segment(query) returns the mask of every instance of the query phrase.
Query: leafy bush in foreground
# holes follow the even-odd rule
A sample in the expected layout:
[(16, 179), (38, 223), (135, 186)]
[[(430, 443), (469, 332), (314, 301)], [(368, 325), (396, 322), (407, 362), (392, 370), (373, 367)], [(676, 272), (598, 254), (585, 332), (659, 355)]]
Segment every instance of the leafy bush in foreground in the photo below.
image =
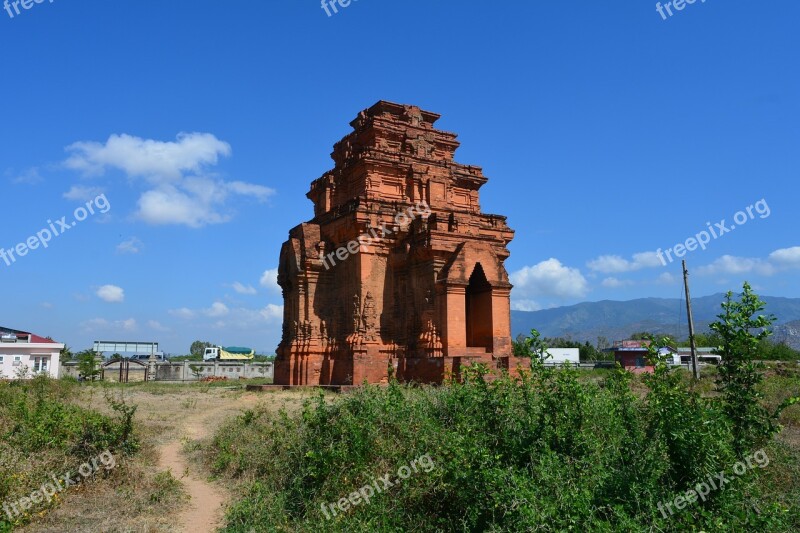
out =
[[(610, 531), (683, 530), (688, 528), (788, 530), (799, 526), (800, 507), (787, 513), (758, 499), (757, 469), (676, 515), (665, 518), (657, 507), (711, 475), (727, 471), (740, 459), (733, 451), (731, 429), (720, 409), (692, 394), (667, 372), (645, 398), (630, 393), (629, 374), (618, 370), (602, 386), (578, 381), (575, 370), (536, 369), (519, 382), (505, 377), (488, 384), (477, 371), (465, 383), (439, 388), (411, 388), (392, 383), (388, 388), (366, 387), (329, 405), (321, 399), (296, 417), (249, 410), (220, 432), (213, 443), (215, 472), (248, 480), (248, 492), (228, 513), (228, 531), (317, 531), (371, 530), (442, 531), (554, 531), (577, 530)], [(388, 473), (395, 477), (398, 468), (427, 453), (436, 465), (430, 473), (419, 472), (363, 504), (327, 519), (321, 505), (334, 503)]]
[[(68, 402), (78, 387), (77, 383), (63, 380), (52, 380), (42, 375), (28, 381), (0, 382), (0, 503), (14, 501), (31, 493), (54, 476), (62, 476), (70, 472), (75, 475), (78, 466), (106, 451), (118, 456), (135, 452), (139, 445), (133, 431), (133, 416), (136, 408), (110, 399), (111, 406), (119, 415), (113, 418), (85, 409)], [(0, 531), (8, 531), (11, 526), (9, 515), (0, 511)], [(57, 498), (37, 506), (37, 512), (57, 502)], [(17, 524), (27, 522), (27, 515), (15, 519)]]
[[(618, 368), (599, 383), (578, 379), (579, 372), (568, 367), (557, 370), (545, 367), (539, 357), (531, 357), (531, 369), (516, 380), (506, 376), (491, 382), (485, 379), (486, 369), (479, 365), (466, 369), (464, 382), (438, 388), (402, 386), (395, 382), (384, 388), (366, 386), (329, 404), (321, 396), (297, 417), (251, 409), (219, 431), (210, 449), (214, 472), (242, 480), (247, 492), (227, 513), (227, 531), (743, 531), (800, 531), (797, 481), (780, 481), (792, 494), (781, 494), (764, 478), (781, 479), (781, 472), (798, 466), (787, 461), (792, 455), (778, 445), (758, 452), (760, 458), (777, 451), (785, 463), (751, 466), (732, 477), (736, 464), (749, 458), (777, 432), (779, 409), (771, 415), (759, 405), (761, 376), (754, 374), (752, 347), (760, 340), (750, 332), (752, 315), (763, 307), (746, 286), (742, 302), (733, 305), (728, 297), (718, 330), (726, 340), (731, 363), (721, 369), (717, 395), (705, 398), (675, 370), (659, 359), (657, 343), (651, 344), (651, 359), (656, 362), (656, 372), (643, 378), (647, 390), (637, 395), (632, 375)], [(436, 466), (429, 472), (419, 472), (363, 502), (349, 506), (344, 499), (388, 474), (394, 479), (400, 468), (427, 454)], [(730, 481), (685, 507), (668, 507), (681, 495), (722, 473)], [(544, 348), (536, 331), (519, 345), (530, 355), (540, 354)], [(781, 408), (797, 401), (786, 400)]]

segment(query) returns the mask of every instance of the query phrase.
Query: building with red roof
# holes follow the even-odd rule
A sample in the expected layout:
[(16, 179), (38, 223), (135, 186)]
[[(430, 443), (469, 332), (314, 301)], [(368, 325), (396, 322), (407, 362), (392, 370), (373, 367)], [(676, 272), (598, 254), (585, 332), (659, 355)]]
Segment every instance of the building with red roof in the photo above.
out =
[(25, 331), (8, 328), (0, 327), (0, 379), (19, 379), (30, 378), (37, 374), (46, 374), (53, 378), (58, 378), (60, 366), (60, 352), (66, 345), (47, 338)]

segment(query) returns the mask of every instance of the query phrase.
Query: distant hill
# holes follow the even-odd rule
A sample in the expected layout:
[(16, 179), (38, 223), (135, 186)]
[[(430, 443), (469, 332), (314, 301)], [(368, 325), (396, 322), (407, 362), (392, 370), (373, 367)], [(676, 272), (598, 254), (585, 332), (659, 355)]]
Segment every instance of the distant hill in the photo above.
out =
[[(645, 298), (627, 301), (612, 301), (586, 302), (570, 306), (530, 312), (524, 311), (511, 311), (512, 333), (514, 337), (521, 333), (527, 334), (534, 327), (546, 337), (568, 337), (581, 342), (588, 341), (594, 345), (600, 335), (610, 341), (626, 339), (632, 333), (642, 331), (672, 335), (680, 339), (688, 337), (685, 303), (680, 299)], [(775, 336), (772, 340), (786, 343), (796, 349), (800, 349), (800, 298), (790, 298), (761, 296), (766, 303), (766, 312), (776, 316)], [(703, 332), (721, 311), (720, 305), (724, 299), (724, 294), (693, 298), (692, 305), (696, 331)]]
[(774, 327), (774, 334), (771, 340), (775, 342), (784, 343), (796, 350), (800, 350), (800, 319), (786, 323)]

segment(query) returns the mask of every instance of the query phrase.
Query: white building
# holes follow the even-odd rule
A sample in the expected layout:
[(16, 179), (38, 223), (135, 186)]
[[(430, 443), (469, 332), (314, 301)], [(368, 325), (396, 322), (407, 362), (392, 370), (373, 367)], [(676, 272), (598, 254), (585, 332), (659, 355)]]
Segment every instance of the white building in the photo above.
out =
[(43, 337), (27, 332), (0, 327), (0, 379), (15, 379), (21, 377), (30, 377), (35, 374), (44, 373), (53, 378), (58, 378), (60, 366), (60, 352), (65, 345)]

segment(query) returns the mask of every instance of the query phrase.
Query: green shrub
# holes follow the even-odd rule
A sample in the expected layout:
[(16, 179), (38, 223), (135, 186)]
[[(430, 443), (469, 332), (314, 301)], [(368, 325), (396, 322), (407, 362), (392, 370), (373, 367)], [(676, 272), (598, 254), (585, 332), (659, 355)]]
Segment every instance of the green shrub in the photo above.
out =
[(180, 480), (176, 479), (170, 471), (164, 471), (159, 473), (155, 476), (153, 481), (154, 485), (154, 489), (149, 495), (149, 502), (155, 504), (165, 502), (173, 502), (186, 499), (186, 493)]
[[(800, 511), (796, 503), (757, 501), (760, 470), (753, 470), (708, 498), (665, 520), (657, 505), (670, 500), (712, 474), (730, 470), (738, 458), (733, 451), (731, 431), (721, 408), (689, 391), (685, 380), (665, 367), (647, 380), (650, 390), (644, 398), (631, 392), (629, 373), (617, 369), (603, 383), (582, 382), (574, 369), (554, 370), (535, 365), (517, 381), (506, 377), (487, 383), (480, 367), (469, 370), (464, 381), (444, 387), (364, 387), (329, 404), (321, 396), (295, 417), (259, 409), (246, 411), (217, 434), (210, 449), (215, 473), (242, 480), (246, 487), (243, 497), (228, 510), (227, 531), (368, 531), (554, 531), (577, 530), (604, 531), (679, 531), (687, 529), (739, 530), (757, 527), (766, 531), (785, 531), (791, 514)], [(363, 503), (328, 519), (321, 510), (389, 473), (394, 477), (399, 468), (428, 453), (436, 467), (429, 473), (420, 472)]]
[[(79, 465), (108, 450), (117, 457), (135, 452), (138, 448), (138, 440), (133, 431), (133, 415), (136, 409), (121, 402), (111, 401), (112, 408), (120, 415), (113, 418), (72, 404), (69, 400), (77, 390), (78, 384), (70, 380), (53, 380), (44, 376), (38, 376), (31, 380), (0, 383), (0, 470), (0, 502), (16, 500), (31, 493), (54, 475), (59, 476), (70, 471), (74, 473)], [(0, 531), (11, 526), (6, 515), (0, 516)], [(24, 516), (17, 519), (17, 523), (23, 523), (28, 519)], [(50, 501), (40, 507), (56, 504)]]
[[(659, 354), (660, 343), (651, 338), (649, 357), (656, 371), (638, 380), (619, 367), (600, 380), (583, 379), (568, 365), (558, 370), (545, 367), (542, 358), (547, 344), (536, 331), (514, 343), (514, 355), (530, 358), (530, 371), (489, 381), (486, 366), (475, 365), (464, 370), (462, 382), (439, 388), (402, 386), (393, 380), (387, 388), (366, 386), (329, 404), (322, 396), (307, 405), (300, 415), (274, 414), (264, 409), (247, 411), (219, 431), (209, 449), (215, 473), (242, 480), (246, 493), (227, 513), (227, 531), (513, 531), (791, 531), (799, 528), (798, 479), (783, 477), (798, 470), (798, 456), (771, 439), (780, 429), (779, 420), (793, 421), (799, 400), (788, 391), (772, 395), (773, 405), (765, 403), (763, 376), (756, 363), (771, 320), (758, 314), (764, 306), (746, 283), (740, 302), (727, 295), (719, 322), (710, 325), (722, 344), (723, 365), (710, 375), (717, 380), (717, 390), (709, 388), (709, 371), (700, 383), (668, 365)], [(435, 466), (343, 510), (335, 506), (387, 474), (391, 476), (420, 456), (429, 456)], [(708, 480), (727, 473), (730, 481), (683, 508), (666, 506)], [(757, 446), (763, 446), (782, 462), (745, 467)], [(792, 370), (781, 369), (787, 380)], [(735, 472), (740, 461), (744, 471)]]

